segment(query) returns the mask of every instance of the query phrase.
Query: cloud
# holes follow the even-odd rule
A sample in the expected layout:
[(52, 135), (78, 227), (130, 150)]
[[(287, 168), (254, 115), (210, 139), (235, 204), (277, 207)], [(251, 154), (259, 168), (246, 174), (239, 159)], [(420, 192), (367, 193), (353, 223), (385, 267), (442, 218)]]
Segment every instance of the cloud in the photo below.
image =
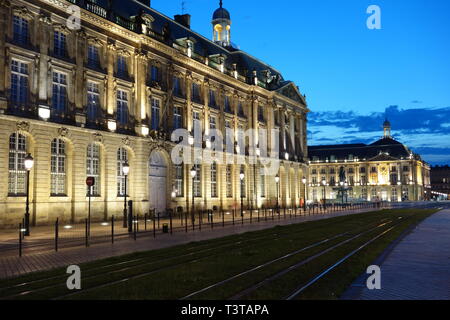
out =
[(424, 108), (402, 109), (397, 106), (390, 106), (383, 112), (373, 112), (367, 115), (360, 114), (353, 111), (346, 112), (342, 111), (318, 112), (312, 112), (309, 116), (308, 127), (309, 145), (353, 143), (370, 143), (380, 138), (383, 132), (383, 122), (387, 117), (391, 123), (393, 137), (418, 153), (426, 160), (434, 164), (442, 164), (450, 162), (450, 113), (450, 107), (442, 108)]

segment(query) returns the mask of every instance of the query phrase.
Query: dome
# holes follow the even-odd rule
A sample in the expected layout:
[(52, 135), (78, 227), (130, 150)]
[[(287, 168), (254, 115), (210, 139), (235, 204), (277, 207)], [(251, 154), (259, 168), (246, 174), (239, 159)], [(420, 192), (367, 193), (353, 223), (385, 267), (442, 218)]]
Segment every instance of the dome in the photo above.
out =
[(390, 127), (391, 126), (390, 122), (386, 119), (383, 124), (384, 127)]
[(231, 20), (229, 11), (222, 7), (222, 1), (220, 1), (220, 8), (217, 9), (213, 14), (213, 20), (220, 19), (224, 19)]

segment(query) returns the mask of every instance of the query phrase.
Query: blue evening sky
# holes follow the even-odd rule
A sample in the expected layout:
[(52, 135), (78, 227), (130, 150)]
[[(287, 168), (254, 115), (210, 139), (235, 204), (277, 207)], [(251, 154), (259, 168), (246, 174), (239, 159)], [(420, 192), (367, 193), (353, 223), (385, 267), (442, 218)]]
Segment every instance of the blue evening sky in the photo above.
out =
[[(285, 79), (294, 81), (306, 96), (311, 111), (309, 124), (309, 144), (324, 144), (374, 141), (381, 135), (381, 124), (386, 113), (392, 123), (394, 136), (420, 154), (431, 164), (450, 163), (450, 35), (450, 0), (297, 0), (262, 1), (250, 0), (224, 0), (224, 7), (230, 11), (232, 20), (232, 39), (240, 48), (271, 65), (282, 73)], [(192, 14), (191, 26), (194, 30), (210, 39), (212, 34), (211, 19), (213, 11), (218, 7), (219, 0), (185, 0), (186, 13)], [(182, 1), (152, 0), (152, 7), (170, 17), (181, 12)], [(382, 30), (369, 30), (366, 26), (367, 15), (366, 10), (369, 5), (378, 5), (381, 9)]]

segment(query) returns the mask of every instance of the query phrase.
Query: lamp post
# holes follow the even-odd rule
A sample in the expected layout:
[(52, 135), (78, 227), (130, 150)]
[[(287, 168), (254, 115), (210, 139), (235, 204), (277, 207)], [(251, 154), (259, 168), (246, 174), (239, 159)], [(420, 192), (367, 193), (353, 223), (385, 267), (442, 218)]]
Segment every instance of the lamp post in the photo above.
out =
[(306, 181), (307, 183), (306, 177), (304, 177), (302, 178), (302, 182), (304, 185), (305, 192), (304, 201), (304, 209), (306, 212), (306, 206), (307, 196)]
[(127, 180), (130, 169), (128, 162), (125, 162), (122, 167), (122, 171), (124, 175), (125, 179), (124, 184), (124, 201), (123, 220), (123, 227), (126, 228), (127, 228)]
[(342, 181), (340, 181), (340, 188), (342, 205), (344, 201), (344, 187), (343, 189), (344, 182)]
[(241, 208), (241, 217), (243, 217), (244, 216), (243, 211), (243, 203), (244, 193), (243, 182), (245, 177), (245, 173), (242, 171), (241, 170), (239, 177), (240, 177), (241, 185), (240, 189), (241, 201), (240, 210)]
[(326, 180), (324, 179), (322, 180), (323, 190), (323, 204), (326, 205)]
[(277, 194), (277, 203), (276, 201), (277, 212), (279, 215), (279, 184), (280, 178), (278, 174), (275, 177), (276, 186)]
[(34, 160), (30, 153), (25, 157), (24, 161), (24, 165), (27, 172), (27, 183), (26, 204), (26, 210), (24, 218), (24, 225), (25, 223), (24, 230), (25, 228), (24, 236), (29, 236), (30, 234), (30, 223), (29, 202), (29, 192), (30, 186), (29, 188), (30, 182), (30, 171), (32, 168), (34, 164)]
[(192, 178), (192, 203), (191, 218), (193, 229), (194, 230), (195, 228), (195, 224), (194, 226), (195, 220), (194, 208), (195, 192), (195, 178), (197, 174), (197, 171), (194, 165), (191, 169), (190, 173)]

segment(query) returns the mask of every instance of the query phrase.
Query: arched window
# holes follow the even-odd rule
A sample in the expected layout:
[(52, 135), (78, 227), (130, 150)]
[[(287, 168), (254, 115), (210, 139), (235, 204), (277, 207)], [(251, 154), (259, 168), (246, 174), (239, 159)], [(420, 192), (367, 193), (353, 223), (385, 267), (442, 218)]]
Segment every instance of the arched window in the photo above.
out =
[[(125, 188), (125, 175), (123, 172), (123, 168), (124, 164), (128, 162), (128, 155), (127, 150), (123, 148), (119, 148), (117, 152), (117, 184), (118, 196), (125, 196), (125, 194), (129, 192)], [(128, 189), (128, 185), (127, 188)]]
[(53, 139), (51, 146), (51, 195), (54, 196), (66, 195), (66, 153), (65, 142), (60, 139)]
[(218, 197), (218, 193), (217, 174), (217, 163), (215, 162), (214, 161), (211, 165), (211, 197), (215, 198)]
[[(95, 178), (95, 183), (92, 189), (92, 196), (100, 196), (101, 171), (100, 168), (100, 146), (97, 144), (89, 144), (87, 148), (87, 153), (86, 172), (87, 176)], [(87, 190), (87, 194), (89, 194), (89, 187)]]
[(9, 195), (17, 196), (18, 195), (24, 195), (26, 191), (26, 170), (24, 164), (24, 160), (26, 156), (26, 137), (18, 133), (14, 133), (10, 135), (9, 148), (9, 163), (8, 186), (8, 191)]

